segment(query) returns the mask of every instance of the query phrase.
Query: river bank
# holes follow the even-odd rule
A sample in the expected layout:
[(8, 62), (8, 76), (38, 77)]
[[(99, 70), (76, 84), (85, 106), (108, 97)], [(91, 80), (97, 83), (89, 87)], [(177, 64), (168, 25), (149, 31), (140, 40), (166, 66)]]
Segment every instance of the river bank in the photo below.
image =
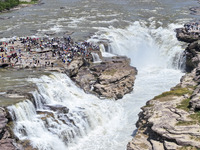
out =
[(187, 150), (192, 149), (196, 150), (200, 148), (199, 140), (200, 134), (199, 127), (200, 129), (200, 117), (199, 112), (200, 108), (199, 101), (200, 103), (199, 96), (199, 77), (199, 67), (200, 63), (199, 46), (199, 32), (196, 28), (197, 25), (193, 23), (189, 24), (195, 27), (195, 31), (188, 31), (188, 25), (186, 25), (182, 28), (177, 29), (177, 38), (181, 41), (187, 42), (189, 44), (185, 50), (186, 66), (185, 70), (188, 72), (181, 78), (180, 83), (169, 91), (155, 97), (151, 100), (146, 103), (146, 106), (142, 107), (142, 111), (139, 115), (139, 119), (136, 124), (138, 130), (132, 141), (127, 145), (127, 150), (139, 150), (143, 149), (160, 150)]
[(17, 1), (12, 2), (14, 1), (12, 1), (8, 3), (6, 2), (1, 2), (0, 13), (4, 13), (12, 11), (18, 10), (25, 7), (29, 7), (35, 4), (39, 4), (40, 0), (21, 0)]

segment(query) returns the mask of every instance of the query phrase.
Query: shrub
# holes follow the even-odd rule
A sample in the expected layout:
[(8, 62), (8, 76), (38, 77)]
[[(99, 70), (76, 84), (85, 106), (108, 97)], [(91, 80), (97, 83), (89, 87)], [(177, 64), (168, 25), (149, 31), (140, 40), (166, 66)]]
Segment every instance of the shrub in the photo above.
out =
[(6, 9), (9, 10), (9, 9), (18, 5), (19, 5), (19, 0), (7, 0), (3, 1), (0, 1), (0, 11), (2, 11)]
[(171, 95), (176, 96), (181, 96), (185, 94), (191, 94), (191, 90), (190, 90), (187, 88), (183, 88), (177, 87), (179, 88), (175, 88), (170, 91), (165, 92), (160, 95), (154, 97), (154, 99), (157, 99)]

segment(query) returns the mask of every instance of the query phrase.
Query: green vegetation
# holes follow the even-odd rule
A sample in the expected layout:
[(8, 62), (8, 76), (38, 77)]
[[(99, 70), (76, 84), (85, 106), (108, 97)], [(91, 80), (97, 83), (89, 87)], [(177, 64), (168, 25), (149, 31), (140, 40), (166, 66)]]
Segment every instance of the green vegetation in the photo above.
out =
[(18, 5), (19, 5), (20, 1), (19, 3), (19, 0), (6, 0), (4, 1), (0, 0), (0, 11), (2, 11), (6, 9), (9, 10), (9, 9)]
[(185, 94), (192, 94), (191, 90), (187, 88), (175, 87), (177, 88), (175, 88), (170, 91), (165, 92), (160, 95), (154, 97), (154, 100), (164, 97), (169, 96), (181, 96)]
[(31, 2), (20, 2), (20, 4), (35, 4), (39, 1), (37, 0), (31, 0)]
[(200, 137), (198, 136), (190, 136), (191, 139), (196, 141), (200, 141)]
[(177, 108), (182, 109), (186, 111), (189, 111), (189, 103), (190, 99), (185, 99), (181, 102), (182, 103), (175, 108)]
[(147, 104), (143, 107), (145, 108), (149, 107), (153, 107), (155, 105), (151, 104)]
[[(200, 125), (200, 111), (198, 111), (194, 112), (194, 113), (189, 115), (188, 117), (192, 119), (194, 121), (180, 121), (175, 125), (190, 125), (199, 123)], [(177, 106), (177, 108), (182, 109), (189, 112), (189, 106), (188, 108), (190, 99), (186, 99), (182, 101), (180, 105)]]
[(196, 124), (196, 121), (179, 121), (179, 122), (175, 124), (178, 126), (188, 126)]
[(6, 0), (4, 1), (0, 0), (0, 12), (4, 10), (9, 10), (9, 9), (14, 7), (20, 4), (33, 4), (37, 3), (38, 0), (31, 0), (31, 2), (21, 2), (18, 0)]
[(193, 114), (189, 115), (189, 117), (196, 121), (198, 122), (196, 123), (200, 123), (200, 111), (198, 111)]

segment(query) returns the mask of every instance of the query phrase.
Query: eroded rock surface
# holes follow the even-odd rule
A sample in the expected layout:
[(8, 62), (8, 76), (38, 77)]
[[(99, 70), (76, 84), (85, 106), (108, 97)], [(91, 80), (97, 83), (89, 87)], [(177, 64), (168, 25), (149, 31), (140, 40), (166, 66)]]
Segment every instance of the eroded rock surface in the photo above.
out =
[(192, 32), (187, 32), (185, 28), (178, 28), (180, 29), (176, 29), (176, 33), (178, 33), (176, 35), (177, 39), (184, 42), (189, 43), (199, 40), (200, 38), (198, 34), (190, 33)]
[(136, 68), (130, 66), (130, 61), (131, 60), (126, 57), (118, 56), (117, 57), (113, 57), (105, 60), (99, 64), (93, 64), (92, 66), (82, 67), (78, 72), (73, 78), (74, 81), (83, 89), (88, 93), (92, 93), (98, 96), (98, 97), (109, 98), (119, 99), (123, 97), (125, 94), (130, 93), (133, 89), (133, 87), (135, 79), (137, 72)]
[(19, 143), (18, 145), (14, 137), (13, 136), (12, 132), (9, 126), (8, 125), (9, 122), (7, 114), (5, 109), (1, 107), (0, 108), (0, 150), (22, 150), (22, 145), (21, 147)]
[[(195, 112), (199, 107), (199, 93), (198, 93), (200, 85), (197, 84), (197, 82), (194, 82), (196, 77), (196, 69), (191, 73), (184, 76), (190, 76), (189, 78), (185, 77), (182, 80), (181, 84), (178, 85), (170, 91), (166, 92), (155, 98), (147, 102), (146, 106), (142, 107), (142, 111), (139, 115), (139, 119), (136, 125), (138, 129), (137, 133), (133, 140), (128, 144), (127, 149), (132, 150), (140, 149), (141, 150), (145, 149), (156, 150), (175, 150), (190, 147), (196, 148), (200, 148), (200, 127), (198, 118), (199, 112)], [(188, 79), (192, 79), (189, 82)]]
[(139, 119), (136, 125), (138, 130), (135, 136), (132, 141), (127, 144), (127, 150), (187, 150), (191, 149), (196, 150), (200, 149), (200, 93), (200, 58), (200, 43), (199, 38), (195, 35), (189, 35), (183, 34), (184, 30), (183, 32), (177, 33), (179, 40), (190, 43), (185, 50), (186, 62), (186, 69), (187, 73), (182, 77), (180, 84), (173, 88), (169, 91), (165, 92), (151, 100), (146, 103), (146, 106), (142, 107), (142, 111), (139, 115)]

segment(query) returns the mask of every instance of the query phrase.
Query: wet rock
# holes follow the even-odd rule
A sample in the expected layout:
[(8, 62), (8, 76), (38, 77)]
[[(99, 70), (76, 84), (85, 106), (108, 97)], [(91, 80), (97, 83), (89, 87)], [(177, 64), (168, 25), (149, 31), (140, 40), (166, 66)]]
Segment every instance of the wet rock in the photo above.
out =
[(52, 36), (56, 34), (55, 32), (46, 32), (45, 34), (49, 36)]
[[(34, 148), (31, 146), (31, 144), (29, 140), (20, 141), (18, 142), (20, 144), (20, 147), (19, 146), (17, 150), (20, 149), (21, 150), (22, 149), (22, 150), (38, 150), (39, 149)], [(20, 149), (20, 148), (22, 148)]]
[(0, 150), (22, 150), (22, 147), (19, 143), (18, 145), (10, 130), (8, 125), (9, 123), (8, 117), (5, 109), (1, 107), (0, 108)]
[(73, 31), (66, 31), (64, 37), (64, 38), (68, 38), (68, 36), (73, 34), (75, 32)]
[(44, 2), (40, 2), (37, 4), (35, 4), (40, 6), (46, 4)]
[(35, 34), (39, 31), (36, 30), (29, 30)]
[(177, 32), (176, 36), (178, 40), (188, 43), (191, 43), (200, 39), (199, 35), (197, 34), (192, 33), (188, 32), (185, 32), (187, 31), (183, 28), (178, 28), (180, 29), (176, 29), (176, 34)]
[(50, 108), (49, 109), (54, 111), (58, 113), (62, 113), (65, 114), (69, 112), (69, 109), (66, 107), (62, 105), (45, 105), (46, 108)]
[(47, 110), (42, 111), (42, 110), (38, 111), (37, 110), (37, 114), (40, 114), (40, 117), (41, 119), (44, 123), (47, 128), (48, 126), (48, 121), (46, 121), (50, 118), (54, 120), (55, 120), (54, 113)]
[(12, 16), (8, 17), (0, 17), (0, 20), (7, 20), (13, 18)]

